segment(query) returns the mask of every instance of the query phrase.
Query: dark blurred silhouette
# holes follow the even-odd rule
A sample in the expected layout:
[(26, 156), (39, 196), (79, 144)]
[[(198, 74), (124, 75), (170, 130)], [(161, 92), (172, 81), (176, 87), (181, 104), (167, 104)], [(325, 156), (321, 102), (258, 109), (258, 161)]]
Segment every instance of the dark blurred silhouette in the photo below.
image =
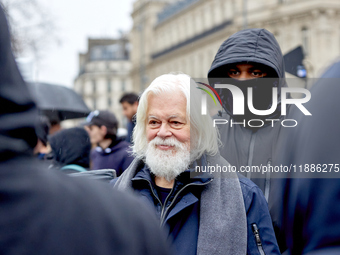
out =
[(99, 254), (103, 255), (108, 254), (169, 254), (165, 239), (152, 215), (133, 198), (119, 192), (113, 193), (110, 189), (90, 180), (71, 178), (57, 171), (50, 171), (44, 166), (44, 162), (33, 157), (33, 149), (37, 143), (37, 139), (34, 127), (38, 112), (25, 84), (20, 75), (12, 54), (7, 23), (2, 9), (0, 9), (0, 140), (0, 254), (14, 254)]
[(35, 128), (36, 134), (38, 138), (37, 143), (37, 144), (34, 149), (34, 154), (40, 159), (45, 159), (45, 155), (49, 153), (50, 149), (48, 146), (48, 136), (50, 128), (50, 123), (47, 117), (45, 116), (41, 116), (41, 115), (37, 117)]
[[(282, 213), (282, 220), (288, 247), (291, 254), (340, 254), (340, 177), (339, 173), (340, 155), (339, 151), (340, 141), (340, 103), (339, 99), (340, 89), (339, 83), (340, 73), (340, 62), (337, 62), (318, 80), (311, 90), (312, 98), (305, 106), (312, 114), (312, 116), (305, 116), (298, 110), (294, 111), (290, 117), (297, 120), (299, 124), (296, 128), (284, 130), (280, 139), (275, 164), (282, 164), (286, 166), (292, 164), (297, 166), (298, 171), (286, 176), (290, 178), (280, 180), (281, 185), (276, 187), (282, 189), (275, 201), (279, 204), (278, 211)], [(312, 163), (315, 170), (318, 163), (326, 172), (312, 171)], [(303, 171), (299, 172), (301, 164)], [(310, 170), (306, 173), (305, 168)]]

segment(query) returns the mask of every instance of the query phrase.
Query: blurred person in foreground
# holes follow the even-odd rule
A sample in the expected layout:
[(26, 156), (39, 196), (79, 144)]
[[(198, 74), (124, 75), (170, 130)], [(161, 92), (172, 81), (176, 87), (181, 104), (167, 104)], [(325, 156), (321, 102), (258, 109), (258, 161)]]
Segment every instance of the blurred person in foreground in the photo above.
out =
[[(221, 122), (216, 125), (220, 133), (223, 146), (220, 147), (220, 155), (239, 170), (243, 167), (262, 166), (271, 167), (278, 137), (282, 129), (281, 122), (286, 117), (281, 112), (281, 88), (286, 87), (284, 59), (279, 45), (273, 34), (265, 29), (254, 28), (240, 31), (234, 34), (222, 43), (208, 73), (209, 84), (215, 88), (221, 99), (223, 109), (215, 119), (219, 118)], [(253, 181), (263, 192), (267, 201), (280, 247), (282, 252), (286, 249), (284, 239), (280, 232), (281, 224), (276, 213), (274, 196), (276, 192), (275, 178), (268, 171), (265, 175), (260, 172), (249, 172), (244, 174)], [(234, 107), (236, 95), (232, 95), (231, 90), (224, 88), (216, 88), (216, 84), (232, 84), (244, 94), (244, 114), (236, 114), (235, 111), (240, 109), (240, 106)], [(247, 102), (251, 96), (254, 109), (262, 111), (265, 115), (257, 115), (250, 111)], [(273, 88), (277, 88), (277, 101), (273, 99)], [(252, 96), (248, 88), (252, 88)]]
[(209, 115), (201, 115), (199, 106), (201, 97), (196, 85), (187, 74), (167, 74), (156, 78), (141, 96), (137, 112), (137, 120), (133, 136), (133, 151), (136, 158), (129, 167), (119, 178), (112, 181), (114, 188), (124, 191), (133, 191), (140, 195), (140, 200), (154, 210), (161, 221), (161, 225), (168, 231), (176, 250), (176, 254), (190, 255), (197, 254), (280, 254), (276, 241), (265, 199), (260, 189), (248, 179), (244, 178), (239, 179), (236, 173), (228, 172), (224, 173), (204, 171), (198, 172), (196, 166), (205, 167), (218, 165), (228, 167), (229, 163), (218, 154), (218, 135)]
[(123, 113), (128, 120), (128, 124), (127, 127), (128, 133), (126, 139), (127, 142), (132, 143), (132, 136), (133, 130), (135, 126), (135, 117), (134, 117), (137, 111), (138, 105), (138, 95), (134, 93), (125, 93), (121, 98), (119, 102), (121, 103), (123, 109)]
[(129, 166), (133, 159), (129, 152), (129, 143), (122, 139), (117, 137), (118, 121), (113, 113), (107, 111), (101, 110), (103, 111), (96, 110), (89, 114), (86, 120), (85, 127), (90, 137), (91, 143), (97, 145), (91, 152), (90, 158), (91, 162), (91, 170), (106, 169), (112, 169), (116, 170), (117, 176), (120, 176), (127, 167)]
[(299, 110), (292, 112), (292, 117), (298, 120), (299, 125), (293, 129), (284, 131), (279, 141), (281, 145), (277, 155), (277, 164), (297, 166), (297, 171), (289, 173), (286, 179), (281, 179), (281, 191), (276, 198), (280, 205), (279, 210), (282, 214), (284, 230), (290, 254), (318, 254), (327, 255), (340, 254), (340, 137), (340, 103), (339, 99), (340, 89), (339, 85), (340, 77), (340, 62), (337, 62), (323, 74), (319, 80), (314, 84), (311, 90), (311, 100), (304, 106), (311, 112), (313, 116), (305, 116)]
[(0, 6), (0, 103), (1, 107), (0, 120), (0, 253), (6, 255), (29, 254), (49, 255), (108, 254), (169, 254), (165, 239), (160, 231), (157, 223), (152, 214), (134, 198), (118, 192), (113, 195), (112, 190), (90, 180), (82, 179), (74, 179), (56, 171), (49, 171), (42, 161), (33, 156), (33, 149), (38, 141), (34, 129), (38, 111), (20, 74), (11, 51), (10, 37), (7, 22), (3, 11)]
[(91, 142), (88, 133), (84, 129), (79, 127), (75, 127), (58, 131), (49, 137), (49, 140), (52, 151), (53, 161), (57, 164), (53, 167), (67, 173), (86, 172), (89, 168), (90, 160)]

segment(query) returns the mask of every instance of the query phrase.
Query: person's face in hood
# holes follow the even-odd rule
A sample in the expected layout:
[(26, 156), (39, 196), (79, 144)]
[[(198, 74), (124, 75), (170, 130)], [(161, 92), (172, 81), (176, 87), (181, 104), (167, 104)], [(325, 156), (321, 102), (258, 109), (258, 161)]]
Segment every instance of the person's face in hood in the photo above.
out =
[[(239, 121), (252, 119), (267, 118), (267, 116), (262, 117), (255, 115), (249, 111), (247, 103), (248, 93), (248, 88), (253, 88), (253, 94), (252, 98), (254, 107), (259, 110), (266, 110), (270, 108), (272, 103), (272, 88), (277, 86), (278, 83), (275, 78), (277, 76), (274, 70), (266, 66), (261, 64), (253, 63), (247, 62), (249, 63), (237, 63), (224, 66), (219, 69), (220, 74), (218, 75), (224, 74), (228, 80), (222, 82), (237, 86), (243, 93), (245, 97), (244, 105), (245, 113), (246, 114), (242, 115), (232, 116), (235, 120)], [(233, 96), (229, 90), (222, 90), (219, 92), (221, 94), (222, 100), (225, 104), (224, 106), (229, 113), (233, 113)]]

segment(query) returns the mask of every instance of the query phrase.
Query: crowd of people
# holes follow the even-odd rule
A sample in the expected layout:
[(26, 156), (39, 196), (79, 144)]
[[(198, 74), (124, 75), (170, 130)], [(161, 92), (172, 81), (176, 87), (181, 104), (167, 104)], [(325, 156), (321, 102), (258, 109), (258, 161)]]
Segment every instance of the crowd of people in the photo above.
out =
[[(338, 254), (340, 250), (339, 210), (340, 184), (338, 179), (305, 178), (302, 174), (274, 178), (270, 173), (250, 172), (242, 176), (238, 170), (243, 166), (262, 166), (318, 164), (338, 164), (339, 118), (329, 119), (326, 113), (336, 112), (338, 86), (336, 80), (326, 81), (322, 77), (312, 90), (312, 100), (305, 105), (314, 115), (308, 118), (292, 105), (288, 107), (286, 116), (281, 111), (281, 89), (287, 86), (283, 56), (275, 37), (266, 29), (247, 29), (236, 33), (222, 43), (207, 74), (208, 86), (219, 98), (222, 110), (212, 117), (201, 112), (202, 93), (198, 84), (186, 73), (169, 73), (156, 77), (141, 95), (126, 93), (120, 100), (123, 112), (128, 120), (127, 134), (124, 138), (118, 134), (119, 123), (114, 113), (106, 110), (94, 110), (79, 127), (63, 129), (49, 136), (50, 123), (47, 118), (40, 116), (15, 63), (11, 50), (8, 28), (4, 14), (0, 9), (0, 100), (2, 108), (0, 115), (0, 172), (2, 176), (0, 188), (1, 203), (0, 212), (0, 250), (2, 254), (238, 254), (258, 255), (279, 254)], [(244, 105), (236, 105), (233, 91), (221, 88), (220, 84), (231, 84), (246, 97), (252, 97), (253, 108), (263, 111), (276, 107), (274, 111), (263, 115), (256, 115), (249, 108), (249, 101), (244, 99)], [(88, 178), (99, 170), (115, 170), (109, 184)], [(323, 77), (339, 78), (340, 62), (327, 71)], [(293, 129), (280, 125), (282, 119), (299, 119), (299, 125)], [(227, 169), (234, 165), (238, 171), (211, 171), (216, 165)], [(234, 123), (234, 125), (213, 125), (217, 119)], [(254, 120), (261, 121), (267, 120), (268, 124), (257, 126), (248, 124)], [(276, 105), (272, 97), (273, 87), (279, 91)], [(244, 115), (237, 114), (236, 107), (244, 108)]]

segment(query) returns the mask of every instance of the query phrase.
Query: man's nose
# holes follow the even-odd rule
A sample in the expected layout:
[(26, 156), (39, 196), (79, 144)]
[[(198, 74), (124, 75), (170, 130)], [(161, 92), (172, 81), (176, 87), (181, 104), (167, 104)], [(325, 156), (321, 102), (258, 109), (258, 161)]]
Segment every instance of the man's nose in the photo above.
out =
[(248, 72), (241, 72), (239, 78), (238, 76), (239, 80), (247, 80), (252, 78)]
[(168, 124), (164, 123), (163, 122), (157, 134), (157, 136), (158, 136), (163, 139), (172, 135), (172, 131), (171, 133), (170, 128)]

